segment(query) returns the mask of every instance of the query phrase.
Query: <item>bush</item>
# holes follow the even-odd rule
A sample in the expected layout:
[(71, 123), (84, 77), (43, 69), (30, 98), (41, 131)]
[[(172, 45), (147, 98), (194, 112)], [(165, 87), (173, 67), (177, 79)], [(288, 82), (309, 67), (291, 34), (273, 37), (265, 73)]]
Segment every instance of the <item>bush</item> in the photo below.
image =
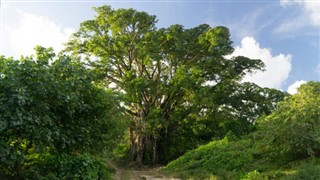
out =
[[(23, 57), (19, 60), (0, 56), (0, 174), (17, 179), (24, 179), (27, 172), (37, 174), (36, 169), (32, 167), (43, 162), (49, 163), (53, 160), (47, 157), (57, 157), (59, 163), (51, 163), (63, 165), (64, 159), (70, 160), (71, 165), (88, 161), (91, 159), (81, 155), (87, 153), (102, 156), (106, 154), (105, 151), (111, 151), (110, 149), (115, 146), (121, 137), (124, 127), (122, 118), (123, 114), (118, 100), (119, 96), (114, 93), (96, 85), (94, 79), (95, 74), (89, 70), (78, 60), (65, 55), (55, 56), (52, 49), (48, 49), (38, 46), (36, 49), (36, 56)], [(82, 172), (94, 172), (83, 166), (81, 172), (76, 172), (79, 169), (66, 169), (66, 174), (68, 171), (88, 177), (96, 176), (90, 173), (86, 174)], [(79, 156), (71, 158), (71, 154), (78, 154)], [(56, 154), (63, 154), (67, 157), (61, 156), (56, 156)], [(65, 165), (61, 168), (68, 168), (68, 164)], [(40, 160), (38, 157), (45, 158)]]
[(287, 179), (290, 180), (302, 180), (306, 179), (311, 180), (316, 180), (320, 179), (320, 164), (318, 164), (314, 161), (310, 161), (312, 162), (307, 162), (302, 165), (295, 174), (288, 177)]
[(263, 139), (260, 146), (263, 147), (265, 151), (271, 155), (270, 157), (277, 159), (281, 157), (304, 158), (310, 156), (320, 156), (320, 89), (320, 82), (308, 82), (300, 87), (298, 93), (288, 98), (279, 104), (279, 108), (260, 122), (260, 128), (259, 132)]
[(32, 165), (26, 172), (25, 179), (67, 179), (81, 179), (85, 180), (100, 179), (107, 179), (111, 177), (110, 174), (104, 164), (88, 154), (85, 154), (77, 156), (73, 156), (66, 154), (62, 154), (60, 155), (48, 156)]

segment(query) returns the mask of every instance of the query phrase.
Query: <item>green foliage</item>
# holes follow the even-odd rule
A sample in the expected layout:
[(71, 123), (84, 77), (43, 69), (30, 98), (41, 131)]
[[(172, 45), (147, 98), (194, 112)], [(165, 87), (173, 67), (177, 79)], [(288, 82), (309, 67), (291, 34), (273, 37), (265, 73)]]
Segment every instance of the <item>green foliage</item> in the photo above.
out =
[(240, 177), (246, 172), (252, 168), (249, 164), (252, 164), (254, 159), (254, 154), (253, 149), (251, 149), (253, 143), (250, 139), (246, 139), (235, 141), (230, 141), (227, 137), (222, 140), (213, 141), (206, 145), (200, 147), (195, 150), (189, 152), (184, 155), (178, 159), (169, 163), (164, 170), (179, 172), (184, 176), (187, 177), (203, 178), (208, 177), (211, 175), (216, 175), (227, 178), (227, 179), (231, 178)]
[(320, 179), (320, 162), (316, 163), (315, 160), (313, 160), (304, 164), (300, 167), (297, 170), (297, 172), (287, 178), (289, 180), (300, 180), (304, 179), (315, 180)]
[(109, 173), (103, 163), (94, 158), (88, 154), (84, 154), (77, 156), (73, 156), (66, 154), (60, 154), (58, 155), (49, 156), (42, 158), (31, 166), (27, 171), (25, 178), (28, 179), (44, 179), (42, 180), (49, 179), (82, 179), (86, 180), (99, 179), (110, 179), (111, 177)]
[(162, 171), (187, 179), (208, 179), (213, 176), (217, 179), (250, 179), (254, 180), (277, 179), (319, 179), (320, 158), (305, 159), (297, 161), (292, 161), (284, 160), (283, 158), (270, 160), (269, 155), (262, 151), (259, 147), (261, 142), (255, 140), (255, 136), (249, 136), (242, 139), (233, 141), (228, 141), (226, 138), (219, 141), (214, 141), (197, 149), (190, 151), (176, 160), (169, 163)]
[(280, 156), (289, 156), (295, 158), (303, 158), (307, 156), (319, 156), (320, 148), (320, 93), (320, 82), (312, 82), (312, 81), (305, 84), (300, 87), (298, 93), (288, 98), (279, 104), (279, 108), (269, 116), (264, 119), (260, 122), (261, 125), (260, 136), (262, 136), (264, 142), (262, 144), (266, 151), (270, 152), (272, 157), (277, 158)]
[(113, 156), (115, 159), (116, 160), (127, 160), (129, 158), (128, 155), (129, 148), (128, 144), (124, 143), (119, 143), (113, 150)]
[[(153, 163), (159, 162), (166, 163), (187, 151), (209, 141), (214, 137), (222, 137), (230, 130), (235, 134), (239, 136), (252, 131), (252, 124), (255, 117), (264, 114), (269, 114), (274, 107), (277, 101), (281, 100), (285, 95), (279, 91), (261, 88), (253, 84), (239, 84), (240, 79), (249, 72), (263, 69), (264, 65), (261, 60), (253, 60), (242, 56), (225, 59), (226, 55), (230, 55), (233, 51), (232, 43), (229, 30), (225, 27), (220, 26), (214, 27), (204, 24), (188, 29), (180, 25), (173, 25), (167, 28), (156, 29), (156, 17), (148, 14), (131, 9), (113, 9), (109, 6), (94, 8), (98, 15), (92, 20), (84, 21), (68, 43), (66, 49), (76, 57), (87, 56), (89, 66), (96, 76), (100, 78), (100, 83), (106, 86), (113, 85), (116, 92), (122, 92), (124, 97), (124, 104), (129, 120), (129, 137), (131, 157), (135, 161), (141, 164), (142, 162)], [(246, 102), (241, 102), (242, 98)]]
[(259, 120), (259, 126), (258, 130), (238, 140), (229, 132), (223, 140), (217, 140), (189, 152), (174, 161), (170, 162), (164, 169), (187, 178), (191, 177), (197, 179), (207, 178), (213, 176), (225, 179), (319, 179), (320, 166), (319, 151), (319, 132), (320, 126), (319, 122), (320, 102), (319, 96), (320, 88), (320, 82), (308, 82), (300, 87), (298, 94), (288, 97), (278, 105), (278, 108), (271, 114)]
[(245, 83), (241, 84), (235, 83), (231, 86), (222, 86), (216, 87), (218, 92), (215, 100), (217, 104), (220, 104), (219, 111), (211, 115), (210, 118), (211, 119), (215, 118), (216, 114), (222, 114), (219, 118), (219, 126), (222, 130), (222, 135), (225, 135), (228, 131), (232, 131), (237, 136), (245, 135), (253, 131), (255, 128), (254, 124), (256, 119), (262, 116), (269, 115), (277, 107), (277, 103), (289, 95), (275, 89), (266, 88), (262, 88), (252, 83)]
[(243, 180), (268, 180), (268, 177), (263, 175), (256, 170), (255, 170), (251, 172), (250, 172), (247, 174), (242, 178), (240, 179)]
[(37, 154), (55, 154), (59, 153), (74, 154), (91, 153), (96, 155), (100, 155), (108, 149), (117, 144), (119, 138), (122, 133), (122, 116), (118, 98), (115, 94), (98, 86), (93, 83), (93, 75), (86, 69), (82, 63), (67, 56), (63, 55), (55, 56), (52, 49), (47, 49), (39, 46), (35, 48), (37, 57), (23, 57), (19, 60), (15, 60), (11, 58), (0, 57), (0, 145), (0, 173), (19, 178), (27, 171), (27, 166), (39, 160), (36, 158), (30, 158)]

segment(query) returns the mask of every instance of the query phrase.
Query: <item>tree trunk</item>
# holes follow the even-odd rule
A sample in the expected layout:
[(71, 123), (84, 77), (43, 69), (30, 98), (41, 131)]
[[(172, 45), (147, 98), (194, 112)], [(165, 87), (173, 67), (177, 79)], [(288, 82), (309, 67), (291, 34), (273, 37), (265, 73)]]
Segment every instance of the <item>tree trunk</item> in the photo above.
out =
[(136, 132), (131, 129), (130, 131), (131, 149), (131, 154), (132, 160), (138, 165), (136, 166), (141, 166), (143, 165), (144, 155), (147, 146), (146, 145), (146, 136), (142, 133)]
[(144, 153), (145, 149), (144, 138), (142, 135), (139, 135), (137, 138), (137, 152), (136, 161), (138, 166), (142, 166), (143, 165)]
[(153, 149), (153, 155), (152, 162), (153, 164), (157, 164), (158, 162), (158, 160), (157, 153), (158, 155), (157, 151), (158, 147), (157, 149), (157, 140), (154, 136), (154, 141), (152, 151)]
[(137, 115), (133, 117), (133, 125), (130, 129), (131, 152), (131, 156), (133, 161), (139, 166), (144, 165), (142, 164), (148, 162), (146, 163), (156, 164), (158, 163), (159, 147), (158, 139), (157, 134), (150, 132), (150, 129), (147, 129), (148, 127), (147, 117), (149, 112), (150, 107), (149, 109), (148, 103), (144, 103), (145, 107), (138, 110), (137, 106), (135, 109), (136, 114)]

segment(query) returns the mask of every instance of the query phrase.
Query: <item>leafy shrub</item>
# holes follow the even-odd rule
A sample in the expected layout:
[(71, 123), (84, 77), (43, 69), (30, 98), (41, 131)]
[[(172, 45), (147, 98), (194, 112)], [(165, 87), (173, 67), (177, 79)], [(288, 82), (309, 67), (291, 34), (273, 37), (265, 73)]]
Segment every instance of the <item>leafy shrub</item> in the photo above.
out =
[[(122, 123), (122, 114), (117, 95), (94, 83), (94, 73), (89, 70), (78, 60), (65, 55), (55, 56), (51, 48), (47, 49), (39, 46), (36, 49), (36, 56), (22, 57), (18, 61), (11, 58), (6, 58), (0, 55), (0, 174), (17, 179), (23, 179), (27, 172), (30, 173), (32, 169), (39, 161), (48, 163), (47, 160), (43, 161), (35, 156), (52, 156), (56, 154), (93, 154), (101, 156), (118, 142), (123, 132)], [(88, 169), (83, 172), (91, 172)]]
[(104, 164), (93, 157), (87, 154), (77, 156), (73, 156), (66, 154), (60, 154), (62, 155), (49, 156), (37, 162), (30, 167), (26, 172), (25, 178), (28, 179), (81, 179), (85, 180), (100, 179), (107, 179), (111, 177), (107, 169)]
[(314, 161), (310, 161), (312, 162), (307, 162), (302, 165), (295, 174), (288, 177), (287, 179), (290, 180), (302, 180), (306, 179), (311, 180), (316, 180), (320, 179), (320, 164), (319, 164)]
[(261, 123), (259, 132), (263, 139), (261, 143), (261, 147), (274, 158), (277, 159), (284, 156), (296, 158), (304, 158), (308, 156), (320, 156), (320, 86), (320, 82), (308, 82), (300, 87), (298, 93), (288, 98), (279, 104), (279, 108), (260, 122)]
[(129, 145), (128, 145), (125, 143), (119, 143), (113, 150), (112, 152), (114, 160), (119, 161), (119, 162), (126, 161), (130, 158), (129, 153)]
[(21, 163), (22, 162), (26, 160), (26, 156), (23, 152), (23, 150), (19, 145), (13, 144), (9, 145), (5, 142), (0, 139), (0, 175), (2, 174), (8, 176), (14, 176), (19, 177), (22, 170)]

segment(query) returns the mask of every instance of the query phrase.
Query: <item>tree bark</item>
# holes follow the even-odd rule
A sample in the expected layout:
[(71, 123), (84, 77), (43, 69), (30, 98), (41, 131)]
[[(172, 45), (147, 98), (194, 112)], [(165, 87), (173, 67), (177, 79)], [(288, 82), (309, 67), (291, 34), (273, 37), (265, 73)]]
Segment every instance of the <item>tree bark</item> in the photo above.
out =
[(145, 134), (144, 133), (141, 129), (143, 127), (138, 127), (139, 131), (135, 128), (130, 128), (130, 132), (131, 150), (131, 155), (133, 162), (135, 162), (138, 167), (143, 165), (144, 155), (144, 154), (146, 150), (146, 143), (147, 143)]
[(152, 151), (153, 149), (153, 155), (152, 162), (153, 164), (157, 164), (158, 162), (158, 160), (157, 153), (158, 155), (157, 151), (158, 147), (157, 149), (157, 140), (154, 135), (154, 141)]

